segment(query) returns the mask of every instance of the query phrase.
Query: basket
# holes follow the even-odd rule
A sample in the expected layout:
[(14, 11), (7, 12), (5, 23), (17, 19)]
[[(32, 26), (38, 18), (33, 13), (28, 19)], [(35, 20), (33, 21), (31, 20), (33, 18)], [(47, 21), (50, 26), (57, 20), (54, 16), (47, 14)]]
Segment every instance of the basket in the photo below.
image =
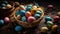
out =
[[(31, 28), (37, 26), (43, 18), (44, 16), (44, 10), (42, 9), (40, 9), (42, 13), (41, 12), (41, 17), (35, 21), (34, 21), (31, 23), (29, 23), (18, 20), (15, 14), (17, 10), (20, 10), (20, 7), (17, 7), (12, 14), (17, 22), (17, 24), (18, 24), (26, 28)], [(41, 7), (40, 6), (40, 8), (41, 8)], [(39, 10), (39, 9), (38, 8), (38, 10)]]
[[(8, 1), (12, 7), (13, 8), (8, 8), (4, 9), (0, 8), (0, 16), (2, 16), (3, 17), (8, 15), (11, 14), (11, 13), (14, 9), (14, 2), (12, 1)], [(1, 5), (1, 0), (0, 3)]]

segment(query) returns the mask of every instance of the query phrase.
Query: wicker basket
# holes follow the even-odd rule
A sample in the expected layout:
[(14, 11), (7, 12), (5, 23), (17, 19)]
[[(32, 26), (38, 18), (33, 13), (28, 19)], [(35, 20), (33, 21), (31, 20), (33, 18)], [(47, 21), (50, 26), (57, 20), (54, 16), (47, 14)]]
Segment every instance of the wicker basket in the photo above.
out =
[(37, 20), (31, 23), (23, 22), (17, 19), (16, 15), (15, 14), (17, 10), (20, 10), (20, 7), (17, 7), (14, 11), (13, 13), (14, 17), (17, 22), (17, 24), (21, 25), (26, 28), (29, 28), (37, 26), (43, 18), (44, 16), (44, 14), (43, 9), (40, 9), (42, 13), (40, 18)]
[[(13, 1), (7, 1), (11, 4), (12, 8), (8, 8), (4, 9), (0, 8), (0, 16), (4, 17), (4, 14), (6, 16), (10, 14), (14, 9), (14, 5), (15, 5)], [(0, 2), (1, 4), (1, 0)]]

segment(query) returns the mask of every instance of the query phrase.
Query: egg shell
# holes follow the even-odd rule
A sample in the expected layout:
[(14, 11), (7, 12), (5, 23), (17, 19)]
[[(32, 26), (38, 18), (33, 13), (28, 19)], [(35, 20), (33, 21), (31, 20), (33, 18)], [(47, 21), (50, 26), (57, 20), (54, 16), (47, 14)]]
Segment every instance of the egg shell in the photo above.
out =
[(4, 20), (6, 22), (10, 22), (10, 21), (9, 17), (5, 17)]
[(48, 16), (46, 16), (45, 19), (45, 21), (52, 21), (52, 18)]
[(36, 19), (40, 18), (40, 15), (39, 14), (35, 14), (34, 16)]
[(15, 29), (15, 31), (21, 31), (22, 29), (22, 27), (20, 26), (16, 26)]
[(27, 17), (32, 16), (31, 11), (30, 13), (29, 11), (25, 13), (26, 18)]
[(23, 10), (20, 10), (20, 12), (19, 12), (21, 16), (25, 16), (25, 12), (27, 11)]
[(29, 22), (27, 23), (31, 23), (36, 20), (36, 18), (31, 16), (27, 18), (29, 19), (27, 21)]
[(24, 22), (26, 22), (26, 17), (24, 15), (21, 20)]
[(3, 25), (4, 24), (4, 20), (0, 20), (0, 25)]

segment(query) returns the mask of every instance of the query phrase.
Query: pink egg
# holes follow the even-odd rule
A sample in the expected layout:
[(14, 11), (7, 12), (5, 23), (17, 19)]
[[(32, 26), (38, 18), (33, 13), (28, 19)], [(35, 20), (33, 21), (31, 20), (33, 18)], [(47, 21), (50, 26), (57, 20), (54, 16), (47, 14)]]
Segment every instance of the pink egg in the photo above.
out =
[(29, 11), (25, 13), (26, 18), (27, 17), (31, 16), (31, 13)]
[(36, 18), (31, 16), (29, 17), (28, 18), (28, 22), (30, 23), (36, 20)]
[(5, 17), (4, 20), (5, 22), (9, 22), (11, 20), (7, 17)]

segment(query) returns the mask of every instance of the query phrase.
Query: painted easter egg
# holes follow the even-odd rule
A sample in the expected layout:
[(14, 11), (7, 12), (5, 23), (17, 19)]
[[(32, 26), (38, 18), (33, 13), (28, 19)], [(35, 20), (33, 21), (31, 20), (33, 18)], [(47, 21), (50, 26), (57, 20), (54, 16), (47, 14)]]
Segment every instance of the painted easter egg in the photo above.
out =
[(35, 14), (34, 16), (36, 19), (40, 18), (40, 15), (39, 14)]
[(9, 17), (5, 17), (4, 20), (5, 22), (9, 22), (10, 21)]
[(16, 26), (15, 29), (15, 31), (21, 31), (22, 29), (22, 27), (20, 26)]
[(3, 25), (4, 24), (4, 20), (0, 20), (0, 25)]
[(32, 15), (31, 12), (29, 12), (29, 11), (25, 13), (25, 16), (28, 17)]
[(24, 15), (21, 20), (24, 22), (26, 22), (26, 17)]
[(36, 20), (36, 18), (31, 16), (27, 18), (29, 19), (28, 20), (27, 19), (28, 23), (30, 23)]

